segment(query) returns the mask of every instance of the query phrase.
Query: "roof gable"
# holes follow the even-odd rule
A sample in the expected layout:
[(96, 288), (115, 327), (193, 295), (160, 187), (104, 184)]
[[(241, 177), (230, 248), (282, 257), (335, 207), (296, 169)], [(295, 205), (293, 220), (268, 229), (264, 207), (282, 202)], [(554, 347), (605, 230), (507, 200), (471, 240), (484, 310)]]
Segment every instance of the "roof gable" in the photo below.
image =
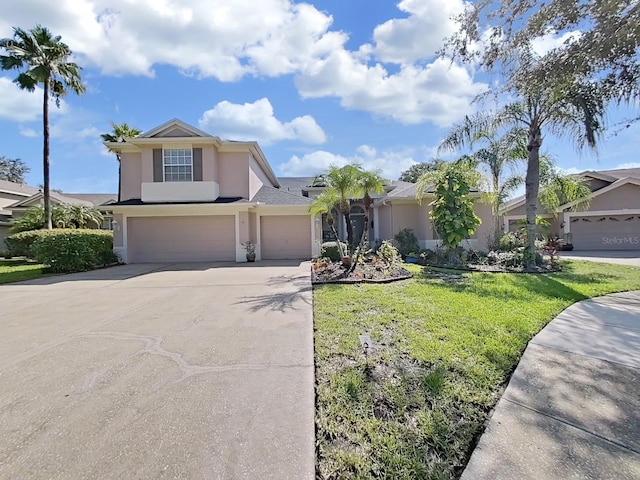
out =
[(171, 120), (140, 135), (135, 138), (151, 138), (182, 137), (202, 137), (215, 138), (207, 133), (192, 126), (176, 118)]

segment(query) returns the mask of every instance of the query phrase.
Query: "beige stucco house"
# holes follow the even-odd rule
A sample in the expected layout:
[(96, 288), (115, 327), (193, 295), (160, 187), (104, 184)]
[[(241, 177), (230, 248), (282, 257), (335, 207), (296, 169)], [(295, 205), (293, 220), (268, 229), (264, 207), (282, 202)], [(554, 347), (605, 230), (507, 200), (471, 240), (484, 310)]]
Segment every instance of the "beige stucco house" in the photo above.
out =
[[(322, 187), (311, 187), (311, 178), (277, 178), (257, 142), (223, 141), (181, 121), (174, 119), (135, 138), (106, 145), (121, 154), (121, 201), (108, 206), (114, 217), (114, 248), (124, 262), (207, 261), (247, 261), (243, 244), (248, 241), (256, 244), (256, 260), (306, 259), (319, 254), (321, 243), (329, 238), (329, 230), (323, 218), (310, 216), (308, 210), (313, 198), (322, 191)], [(384, 194), (376, 199), (368, 226), (364, 224), (364, 207), (356, 201), (352, 202), (351, 215), (356, 235), (367, 227), (370, 240), (392, 239), (402, 228), (413, 228), (421, 247), (434, 247), (437, 242), (428, 215), (430, 208), (428, 199), (420, 206), (415, 199), (415, 185), (404, 182), (390, 182)], [(491, 225), (490, 207), (481, 203), (478, 195), (476, 211), (483, 220), (482, 226), (468, 244), (475, 248), (484, 248)], [(339, 232), (343, 237), (346, 227), (337, 214)]]
[[(549, 212), (540, 208), (540, 216), (547, 218), (551, 225), (551, 232), (573, 245), (575, 250), (623, 250), (640, 251), (640, 168), (596, 171), (588, 171), (578, 174), (588, 181), (592, 192), (588, 205), (570, 203), (560, 206), (556, 212)], [(523, 195), (508, 203), (502, 211), (504, 231), (512, 230), (517, 222), (525, 217), (525, 200)]]

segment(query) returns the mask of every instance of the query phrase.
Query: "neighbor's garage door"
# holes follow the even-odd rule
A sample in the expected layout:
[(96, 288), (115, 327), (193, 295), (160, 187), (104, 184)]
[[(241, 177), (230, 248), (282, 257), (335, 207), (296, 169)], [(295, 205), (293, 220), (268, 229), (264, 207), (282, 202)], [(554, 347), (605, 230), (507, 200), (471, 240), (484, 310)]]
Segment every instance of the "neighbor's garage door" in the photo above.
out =
[(230, 261), (235, 261), (235, 216), (196, 216), (192, 217), (160, 217), (128, 218), (128, 239), (129, 261), (137, 263), (150, 262)]
[(261, 251), (262, 259), (309, 259), (311, 256), (311, 231), (310, 216), (301, 215), (299, 216), (261, 216)]
[(624, 215), (622, 216), (604, 216), (572, 217), (570, 227), (572, 235), (572, 241), (575, 250), (640, 250), (640, 215)]

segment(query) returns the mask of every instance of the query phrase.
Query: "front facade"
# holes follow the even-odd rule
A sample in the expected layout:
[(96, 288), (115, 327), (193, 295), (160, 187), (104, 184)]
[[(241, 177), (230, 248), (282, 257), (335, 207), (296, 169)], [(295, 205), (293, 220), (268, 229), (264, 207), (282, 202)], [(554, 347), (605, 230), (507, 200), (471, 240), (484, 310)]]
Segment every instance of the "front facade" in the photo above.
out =
[[(257, 142), (239, 142), (222, 140), (175, 119), (137, 137), (106, 145), (121, 154), (121, 201), (108, 206), (113, 213), (114, 249), (123, 261), (129, 263), (145, 262), (246, 261), (245, 242), (255, 244), (256, 260), (308, 259), (319, 254), (322, 242), (332, 239), (324, 216), (312, 217), (308, 212), (312, 200), (324, 188), (311, 186), (311, 178), (276, 178)], [(438, 242), (429, 218), (429, 200), (420, 205), (415, 199), (415, 185), (404, 182), (391, 182), (384, 193), (376, 198), (367, 225), (363, 205), (357, 201), (351, 203), (351, 219), (357, 239), (365, 228), (371, 242), (392, 239), (403, 228), (412, 228), (422, 248), (434, 248)], [(478, 200), (476, 211), (483, 220), (483, 224), (466, 246), (476, 248), (485, 248), (491, 222), (490, 209)], [(346, 226), (338, 213), (334, 211), (340, 236), (344, 239)]]
[(124, 143), (112, 143), (108, 145), (121, 154), (121, 201), (110, 206), (114, 220), (114, 248), (122, 260), (128, 263), (151, 262), (226, 261), (246, 262), (245, 242), (255, 244), (257, 260), (306, 259), (319, 253), (321, 229), (308, 213), (310, 199), (283, 189), (256, 142), (242, 142), (224, 141), (177, 120), (173, 120)]
[[(540, 209), (540, 216), (548, 219), (551, 225), (551, 234), (556, 236), (573, 245), (574, 250), (611, 250), (640, 251), (640, 169), (619, 169), (615, 170), (593, 171), (584, 172), (580, 175), (588, 181), (592, 192), (587, 203), (570, 203), (560, 206), (556, 212), (550, 212)], [(524, 198), (521, 197), (507, 204), (503, 212), (504, 226), (505, 231), (512, 230), (517, 222), (525, 218)]]

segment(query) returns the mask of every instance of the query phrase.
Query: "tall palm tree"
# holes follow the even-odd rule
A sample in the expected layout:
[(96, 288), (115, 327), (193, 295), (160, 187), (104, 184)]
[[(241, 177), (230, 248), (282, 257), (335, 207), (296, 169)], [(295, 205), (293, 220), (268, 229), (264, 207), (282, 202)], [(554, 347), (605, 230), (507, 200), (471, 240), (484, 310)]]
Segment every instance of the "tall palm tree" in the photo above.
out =
[[(505, 105), (494, 113), (480, 112), (471, 117), (469, 123), (477, 131), (485, 131), (492, 129), (519, 127), (527, 130), (527, 168), (525, 180), (525, 191), (526, 225), (529, 254), (527, 258), (527, 266), (530, 270), (535, 264), (535, 256), (536, 216), (540, 185), (540, 150), (543, 140), (543, 130), (561, 137), (568, 137), (575, 141), (577, 148), (587, 146), (595, 149), (598, 136), (602, 130), (605, 106), (602, 98), (593, 84), (577, 84), (569, 91), (564, 89), (560, 92), (546, 90), (542, 91), (531, 89), (526, 93), (522, 101)], [(448, 147), (469, 145), (473, 137), (465, 133), (449, 138)]]
[[(104, 142), (125, 142), (129, 138), (137, 137), (141, 132), (140, 130), (131, 127), (126, 123), (116, 124), (115, 122), (111, 121), (112, 132), (106, 133), (100, 135)], [(107, 147), (109, 151), (115, 154), (118, 162), (118, 202), (121, 202), (121, 155), (119, 151), (111, 147)]]
[(49, 99), (51, 95), (59, 108), (61, 97), (67, 94), (69, 90), (77, 94), (83, 93), (85, 88), (81, 81), (80, 72), (81, 68), (75, 63), (68, 61), (72, 53), (69, 47), (61, 41), (61, 36), (53, 36), (49, 30), (39, 25), (28, 31), (14, 27), (14, 37), (0, 40), (0, 47), (6, 51), (7, 55), (0, 55), (0, 67), (4, 70), (16, 70), (21, 71), (14, 81), (23, 90), (34, 91), (37, 85), (43, 85), (43, 127), (44, 143), (43, 147), (44, 203), (44, 227), (52, 229), (50, 201), (49, 120)]
[(351, 204), (351, 199), (359, 197), (363, 191), (359, 180), (363, 171), (359, 165), (355, 164), (349, 164), (342, 167), (331, 166), (326, 173), (314, 177), (311, 185), (318, 186), (324, 186), (328, 190), (332, 190), (338, 198), (337, 207), (344, 218), (346, 223), (348, 249), (354, 246), (353, 229), (350, 218)]

